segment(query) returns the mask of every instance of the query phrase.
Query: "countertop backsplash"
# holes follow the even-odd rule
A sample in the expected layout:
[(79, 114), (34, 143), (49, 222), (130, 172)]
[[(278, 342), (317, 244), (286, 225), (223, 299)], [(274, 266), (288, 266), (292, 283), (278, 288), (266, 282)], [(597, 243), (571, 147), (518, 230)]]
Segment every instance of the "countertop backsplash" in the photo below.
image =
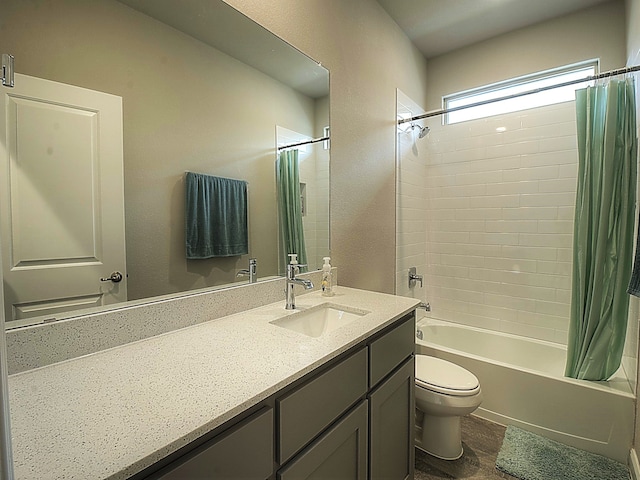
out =
[[(6, 331), (9, 375), (93, 353), (164, 333), (265, 305), (282, 300), (284, 309), (285, 297), (284, 292), (285, 278), (242, 284), (223, 289), (199, 292), (130, 305), (103, 312), (83, 315), (53, 322)], [(298, 275), (310, 279), (314, 285), (312, 290), (306, 291), (300, 286), (295, 287), (297, 295), (320, 289), (322, 276), (321, 270)], [(334, 285), (337, 285), (337, 269), (333, 267)]]

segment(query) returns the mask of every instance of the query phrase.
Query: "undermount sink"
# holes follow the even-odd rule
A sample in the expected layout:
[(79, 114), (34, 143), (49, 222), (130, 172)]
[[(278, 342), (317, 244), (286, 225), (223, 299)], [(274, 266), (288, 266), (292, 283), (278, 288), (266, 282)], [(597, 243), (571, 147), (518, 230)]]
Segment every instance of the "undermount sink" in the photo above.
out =
[(369, 313), (368, 311), (339, 305), (330, 303), (324, 303), (270, 322), (275, 325), (281, 327), (312, 337), (319, 337), (326, 333), (333, 331)]

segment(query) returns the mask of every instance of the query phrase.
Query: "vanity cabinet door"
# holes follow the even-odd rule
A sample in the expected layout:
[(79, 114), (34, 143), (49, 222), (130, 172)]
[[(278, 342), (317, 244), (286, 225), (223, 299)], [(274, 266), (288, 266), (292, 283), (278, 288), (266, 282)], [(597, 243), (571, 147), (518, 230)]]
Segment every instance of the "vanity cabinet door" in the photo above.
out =
[(359, 405), (350, 411), (346, 416), (299, 454), (280, 471), (277, 476), (278, 480), (325, 480), (330, 479), (353, 480), (365, 480), (367, 476), (368, 412), (368, 400), (363, 400)]
[(278, 462), (283, 464), (354, 405), (361, 399), (365, 398), (367, 391), (367, 349), (361, 350), (324, 372), (306, 382), (300, 387), (286, 396), (277, 399), (276, 403), (278, 411)]
[(269, 478), (273, 472), (274, 454), (273, 430), (274, 422), (273, 408), (263, 410), (234, 426), (174, 462), (156, 476), (150, 477), (159, 480), (187, 480), (224, 479), (263, 480)]
[(370, 479), (401, 480), (413, 478), (414, 466), (414, 359), (412, 355), (395, 373), (382, 383), (369, 395), (370, 409)]

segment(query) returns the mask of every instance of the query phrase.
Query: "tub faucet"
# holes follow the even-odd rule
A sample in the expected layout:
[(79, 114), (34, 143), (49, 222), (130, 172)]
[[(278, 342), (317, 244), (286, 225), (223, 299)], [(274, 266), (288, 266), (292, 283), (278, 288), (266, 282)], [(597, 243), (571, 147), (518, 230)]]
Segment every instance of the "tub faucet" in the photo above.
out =
[(313, 288), (313, 283), (309, 280), (296, 277), (296, 268), (308, 266), (299, 264), (295, 265), (289, 264), (287, 266), (286, 287), (285, 291), (286, 297), (286, 301), (285, 310), (291, 310), (295, 309), (295, 300), (294, 285), (302, 285), (305, 289), (309, 289)]
[(256, 283), (257, 279), (257, 259), (252, 257), (249, 261), (249, 269), (243, 269), (239, 270), (236, 276), (238, 277), (243, 276), (249, 276), (249, 283)]

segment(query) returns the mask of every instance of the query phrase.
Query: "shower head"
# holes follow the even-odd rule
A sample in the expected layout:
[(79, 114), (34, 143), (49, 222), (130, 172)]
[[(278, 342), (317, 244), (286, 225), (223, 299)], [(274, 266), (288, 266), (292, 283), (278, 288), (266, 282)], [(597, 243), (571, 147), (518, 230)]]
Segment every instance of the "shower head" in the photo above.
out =
[(428, 126), (423, 127), (415, 123), (411, 123), (411, 126), (410, 124), (412, 130), (416, 128), (420, 129), (419, 130), (418, 138), (423, 138), (429, 133), (430, 129)]

